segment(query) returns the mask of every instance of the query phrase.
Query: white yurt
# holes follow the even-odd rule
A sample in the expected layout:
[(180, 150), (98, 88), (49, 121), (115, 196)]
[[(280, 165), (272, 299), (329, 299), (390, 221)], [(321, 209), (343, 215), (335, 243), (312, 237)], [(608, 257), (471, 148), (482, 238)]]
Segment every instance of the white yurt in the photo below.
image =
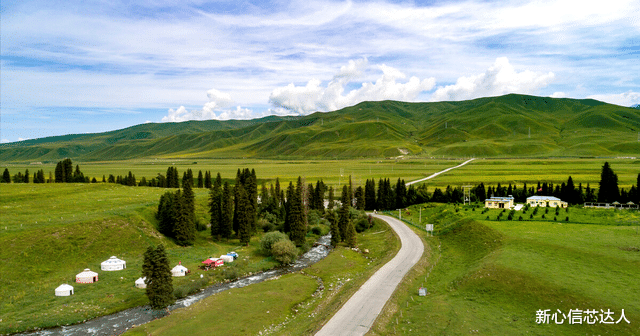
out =
[(139, 288), (143, 288), (143, 289), (147, 287), (146, 282), (145, 284), (146, 277), (139, 277), (135, 282), (135, 287)]
[(122, 270), (126, 268), (126, 262), (123, 260), (119, 259), (115, 256), (111, 256), (109, 259), (101, 263), (101, 269), (104, 271), (115, 271)]
[(97, 281), (98, 281), (98, 273), (91, 271), (87, 268), (82, 272), (76, 275), (76, 283), (93, 283)]
[(176, 277), (179, 276), (184, 276), (187, 274), (188, 270), (187, 268), (181, 265), (181, 263), (180, 261), (178, 265), (177, 265), (171, 270), (172, 276)]
[(55, 289), (55, 296), (69, 296), (74, 294), (74, 287), (67, 284), (63, 284), (61, 285)]
[(220, 258), (224, 260), (225, 263), (230, 263), (234, 261), (234, 260), (233, 256), (229, 255), (221, 255)]

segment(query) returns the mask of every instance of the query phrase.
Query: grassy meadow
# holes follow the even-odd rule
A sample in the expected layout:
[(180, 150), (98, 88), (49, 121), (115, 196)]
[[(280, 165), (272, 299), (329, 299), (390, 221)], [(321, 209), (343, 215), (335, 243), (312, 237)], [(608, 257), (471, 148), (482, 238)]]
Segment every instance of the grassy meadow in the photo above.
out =
[[(0, 334), (73, 323), (148, 303), (144, 291), (134, 287), (134, 282), (141, 274), (142, 254), (149, 245), (165, 244), (172, 267), (180, 261), (193, 272), (186, 278), (174, 278), (174, 294), (180, 297), (208, 285), (277, 266), (277, 262), (259, 252), (259, 235), (252, 238), (248, 247), (241, 246), (236, 238), (226, 242), (214, 242), (207, 230), (198, 233), (195, 244), (186, 248), (180, 247), (157, 233), (155, 214), (159, 197), (167, 189), (100, 184), (3, 184), (0, 189), (1, 218), (0, 245)], [(240, 258), (235, 262), (222, 268), (205, 272), (198, 269), (204, 259), (221, 255), (233, 250), (239, 253)], [(100, 263), (113, 255), (127, 261), (127, 270), (115, 272), (100, 272)], [(196, 217), (201, 221), (208, 222), (207, 207), (207, 190), (196, 190)], [(75, 275), (86, 268), (99, 272), (99, 282), (92, 284), (75, 284)], [(68, 297), (54, 297), (54, 289), (62, 283), (74, 285), (75, 295)], [(308, 241), (315, 241), (317, 237), (309, 233)], [(325, 226), (323, 234), (329, 230)]]
[[(534, 220), (520, 221), (483, 220), (478, 209), (474, 212), (469, 208), (456, 211), (453, 205), (423, 207), (422, 215), (423, 222), (434, 223), (436, 227), (450, 227), (439, 235), (430, 237), (421, 229), (414, 230), (422, 236), (426, 246), (425, 256), (418, 266), (412, 270), (372, 329), (372, 335), (409, 334), (555, 335), (613, 334), (618, 335), (636, 335), (640, 318), (640, 305), (637, 299), (640, 294), (640, 235), (638, 231), (638, 212), (570, 208), (569, 214), (585, 222), (579, 223)], [(594, 316), (599, 319), (600, 309), (613, 311), (614, 322), (620, 320), (622, 308), (631, 324), (622, 321), (617, 324), (587, 324), (583, 314), (583, 324), (569, 324), (567, 317), (562, 324), (536, 324), (536, 311), (550, 309), (550, 315), (559, 311), (567, 315), (570, 309), (595, 309), (598, 313)], [(425, 286), (430, 294), (424, 297), (418, 296), (417, 288)], [(409, 211), (404, 218), (417, 221), (417, 211)], [(601, 211), (600, 216), (594, 216), (596, 211)]]

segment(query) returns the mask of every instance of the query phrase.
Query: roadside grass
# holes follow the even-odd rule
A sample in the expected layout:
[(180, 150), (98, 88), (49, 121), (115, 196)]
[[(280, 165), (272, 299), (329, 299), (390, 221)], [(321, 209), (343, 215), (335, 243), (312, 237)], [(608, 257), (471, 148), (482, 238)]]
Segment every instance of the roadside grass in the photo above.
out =
[[(132, 329), (126, 335), (167, 335), (191, 333), (196, 334), (243, 335), (249, 334), (310, 335), (318, 331), (373, 273), (396, 254), (400, 246), (396, 235), (384, 222), (375, 220), (375, 225), (365, 232), (358, 234), (358, 246), (361, 251), (355, 251), (341, 244), (337, 247), (324, 259), (299, 272), (246, 287), (223, 292), (213, 295), (185, 309), (179, 309), (169, 316)], [(361, 253), (365, 249), (369, 249), (369, 254)], [(320, 282), (323, 287), (318, 288)]]
[[(640, 254), (627, 247), (640, 246), (640, 238), (633, 227), (595, 224), (558, 224), (542, 222), (502, 222), (469, 220), (440, 236), (428, 237), (426, 231), (415, 229), (428, 246), (425, 253), (426, 259), (414, 268), (372, 328), (371, 335), (406, 334), (471, 334), (492, 335), (503, 334), (564, 335), (605, 334), (632, 335), (637, 333), (637, 323), (640, 319), (640, 305), (637, 300), (640, 290), (637, 280), (640, 275)], [(630, 323), (606, 324), (596, 323), (590, 326), (583, 318), (583, 324), (569, 324), (567, 319), (559, 325), (552, 321), (548, 324), (536, 324), (536, 311), (550, 308), (550, 315), (559, 310), (567, 316), (570, 309), (613, 311), (615, 322), (620, 318), (622, 308)], [(419, 286), (425, 286), (430, 294), (424, 297), (417, 296)]]
[(128, 335), (254, 335), (261, 331), (266, 325), (283, 322), (295, 305), (309, 298), (317, 288), (318, 284), (315, 279), (296, 273), (284, 275), (278, 279), (255, 284), (241, 288), (236, 288), (216, 294), (186, 308), (175, 310), (167, 317), (136, 327), (124, 334)]

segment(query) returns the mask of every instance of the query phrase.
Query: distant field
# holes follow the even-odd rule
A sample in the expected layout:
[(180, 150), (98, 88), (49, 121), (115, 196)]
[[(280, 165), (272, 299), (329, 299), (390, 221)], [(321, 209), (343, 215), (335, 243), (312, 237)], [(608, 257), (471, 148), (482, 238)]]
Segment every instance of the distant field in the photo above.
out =
[[(415, 231), (423, 236), (427, 249), (422, 264), (411, 272), (373, 329), (373, 335), (405, 334), (430, 335), (434, 334), (531, 335), (574, 335), (597, 334), (635, 335), (640, 317), (640, 304), (637, 299), (640, 294), (640, 235), (638, 231), (638, 213), (611, 210), (586, 224), (578, 224), (548, 221), (492, 221), (471, 219), (480, 216), (478, 211), (462, 210), (456, 213), (453, 206), (423, 207), (422, 218), (438, 226), (457, 221), (460, 226), (442, 235), (429, 238), (423, 230)], [(566, 318), (562, 325), (536, 323), (536, 310), (550, 309), (550, 315), (558, 310), (567, 315), (570, 309), (614, 311), (614, 322), (620, 320), (622, 309), (630, 323), (606, 324), (570, 324)], [(581, 209), (571, 208), (568, 215), (586, 219), (590, 210), (580, 216)], [(418, 296), (417, 288), (421, 286), (427, 287), (429, 294), (425, 297)], [(411, 219), (417, 218), (413, 216), (415, 209), (411, 209)]]
[[(188, 169), (192, 169), (197, 178), (198, 171), (211, 171), (214, 177), (219, 171), (223, 179), (234, 179), (238, 169), (248, 168), (255, 169), (260, 182), (272, 183), (278, 176), (282, 184), (295, 180), (299, 176), (306, 177), (307, 182), (314, 182), (319, 179), (332, 186), (344, 185), (351, 174), (354, 185), (364, 185), (366, 179), (390, 178), (393, 183), (400, 177), (407, 182), (428, 176), (436, 172), (463, 163), (464, 159), (447, 160), (443, 159), (408, 157), (403, 159), (301, 160), (212, 159), (208, 160), (139, 160), (108, 162), (77, 162), (85, 176), (94, 177), (100, 182), (103, 175), (127, 175), (130, 170), (139, 181), (143, 176), (148, 180), (160, 174), (165, 174), (168, 166), (176, 166), (180, 175)], [(626, 189), (635, 184), (640, 168), (640, 159), (562, 159), (478, 159), (460, 168), (450, 171), (424, 183), (430, 186), (438, 187), (470, 185), (476, 185), (482, 182), (486, 185), (507, 184), (511, 183), (519, 185), (542, 182), (563, 183), (571, 176), (576, 184), (582, 183), (585, 188), (588, 182), (592, 188), (597, 187), (604, 162), (609, 162), (619, 180), (619, 186)], [(29, 169), (30, 174), (42, 168), (48, 178), (48, 171), (54, 172), (55, 165), (8, 165), (4, 164), (0, 169), (7, 167), (12, 175)]]

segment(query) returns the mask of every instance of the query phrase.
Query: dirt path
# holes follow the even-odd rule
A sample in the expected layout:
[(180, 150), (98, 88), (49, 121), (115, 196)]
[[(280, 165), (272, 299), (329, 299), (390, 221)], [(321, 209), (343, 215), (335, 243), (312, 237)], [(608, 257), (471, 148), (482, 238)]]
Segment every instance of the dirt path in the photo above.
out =
[(404, 276), (417, 262), (423, 254), (424, 248), (422, 241), (413, 231), (400, 221), (388, 216), (373, 214), (371, 215), (387, 222), (400, 238), (402, 246), (395, 257), (376, 272), (344, 305), (323, 327), (315, 336), (321, 336), (328, 335), (332, 336), (339, 335), (363, 335), (368, 331), (386, 303), (402, 280)]
[(468, 160), (457, 166), (451, 167), (441, 171), (433, 174), (427, 177), (406, 183), (406, 185), (409, 185), (421, 182), (435, 177), (441, 174), (449, 171), (453, 169), (461, 167), (474, 160), (476, 159), (474, 158)]

